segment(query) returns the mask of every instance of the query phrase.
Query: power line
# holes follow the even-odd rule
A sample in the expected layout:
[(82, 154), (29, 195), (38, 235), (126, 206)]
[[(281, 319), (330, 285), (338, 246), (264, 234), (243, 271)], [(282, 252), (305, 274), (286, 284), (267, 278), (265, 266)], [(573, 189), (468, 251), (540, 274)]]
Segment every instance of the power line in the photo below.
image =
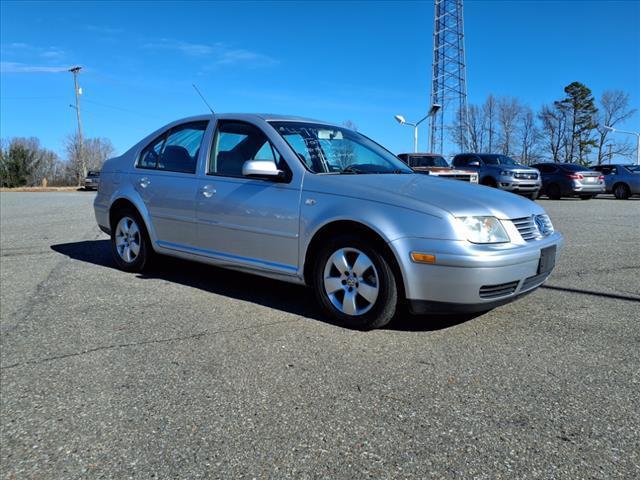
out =
[(89, 102), (89, 103), (104, 107), (129, 113), (143, 116), (151, 118), (159, 118), (159, 117), (135, 111), (120, 107), (106, 104), (101, 102), (98, 102), (88, 99), (85, 98), (84, 102)]

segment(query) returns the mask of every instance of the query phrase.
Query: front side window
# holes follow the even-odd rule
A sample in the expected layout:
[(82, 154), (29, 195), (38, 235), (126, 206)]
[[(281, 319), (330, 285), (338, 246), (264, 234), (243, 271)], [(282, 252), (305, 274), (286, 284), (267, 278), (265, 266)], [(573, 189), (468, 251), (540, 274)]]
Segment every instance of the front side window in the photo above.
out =
[(371, 173), (375, 174), (384, 173), (413, 173), (408, 167), (394, 155), (363, 135), (345, 128), (319, 124), (296, 122), (278, 122), (270, 123), (296, 153), (300, 160), (311, 172), (320, 174), (333, 173)]
[(204, 121), (185, 124), (170, 129), (144, 149), (141, 154), (137, 166), (139, 167), (183, 173), (195, 173), (200, 147), (208, 122)]
[(265, 133), (257, 127), (248, 123), (232, 121), (221, 121), (215, 135), (208, 168), (208, 174), (237, 177), (242, 177), (242, 167), (247, 160), (261, 160), (274, 162), (278, 168), (284, 171), (288, 171), (286, 164), (275, 148), (268, 139)]

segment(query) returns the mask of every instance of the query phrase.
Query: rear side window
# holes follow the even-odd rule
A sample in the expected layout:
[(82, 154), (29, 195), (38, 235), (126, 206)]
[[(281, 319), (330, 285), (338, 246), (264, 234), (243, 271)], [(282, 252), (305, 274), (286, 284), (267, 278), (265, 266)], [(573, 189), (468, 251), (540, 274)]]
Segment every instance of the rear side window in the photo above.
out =
[(139, 158), (137, 167), (184, 173), (195, 173), (197, 161), (202, 141), (208, 122), (204, 121), (180, 125), (171, 129), (153, 142), (143, 150)]

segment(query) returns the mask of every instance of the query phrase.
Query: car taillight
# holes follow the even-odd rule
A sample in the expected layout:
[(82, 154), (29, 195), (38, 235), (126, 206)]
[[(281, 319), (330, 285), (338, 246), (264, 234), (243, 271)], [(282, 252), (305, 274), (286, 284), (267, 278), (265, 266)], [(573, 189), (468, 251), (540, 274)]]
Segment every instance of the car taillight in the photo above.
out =
[(600, 175), (599, 178), (599, 180), (604, 180), (604, 175)]
[(581, 174), (569, 174), (565, 176), (570, 179), (575, 179), (580, 180), (584, 179), (584, 176)]

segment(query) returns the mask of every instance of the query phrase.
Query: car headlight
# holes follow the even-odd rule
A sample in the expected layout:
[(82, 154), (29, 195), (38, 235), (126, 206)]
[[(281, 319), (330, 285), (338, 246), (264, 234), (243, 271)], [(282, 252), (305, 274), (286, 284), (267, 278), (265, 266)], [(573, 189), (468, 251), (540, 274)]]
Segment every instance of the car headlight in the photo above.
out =
[(468, 241), (481, 244), (492, 243), (503, 243), (511, 241), (509, 237), (501, 223), (497, 218), (489, 216), (484, 216), (478, 217), (474, 216), (472, 217), (458, 217), (457, 219), (463, 227)]
[(510, 177), (514, 175), (515, 174), (511, 171), (507, 170), (502, 170), (500, 173), (501, 176), (510, 176)]

